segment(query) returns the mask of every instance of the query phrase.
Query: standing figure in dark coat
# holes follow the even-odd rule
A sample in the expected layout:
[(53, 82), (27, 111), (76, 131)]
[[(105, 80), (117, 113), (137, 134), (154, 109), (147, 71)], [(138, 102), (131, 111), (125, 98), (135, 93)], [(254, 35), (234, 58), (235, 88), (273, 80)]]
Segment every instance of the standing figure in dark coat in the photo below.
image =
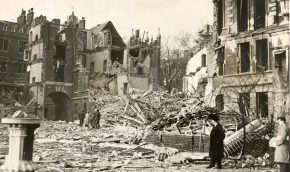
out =
[(92, 119), (91, 120), (91, 124), (92, 128), (94, 128), (99, 129), (100, 127), (100, 123), (99, 125), (101, 116), (99, 110), (100, 109), (95, 109), (93, 113)]
[(82, 110), (78, 116), (80, 122), (79, 125), (82, 126), (83, 126), (83, 122), (85, 117), (86, 111), (87, 110)]
[(222, 168), (221, 161), (222, 163), (222, 159), (224, 156), (224, 146), (223, 141), (225, 137), (225, 133), (223, 128), (219, 122), (219, 119), (217, 115), (210, 115), (209, 117), (210, 123), (213, 127), (210, 134), (210, 143), (209, 154), (210, 160), (211, 158), (210, 165), (206, 168), (210, 168), (215, 167), (215, 164), (217, 164), (217, 168), (220, 169)]

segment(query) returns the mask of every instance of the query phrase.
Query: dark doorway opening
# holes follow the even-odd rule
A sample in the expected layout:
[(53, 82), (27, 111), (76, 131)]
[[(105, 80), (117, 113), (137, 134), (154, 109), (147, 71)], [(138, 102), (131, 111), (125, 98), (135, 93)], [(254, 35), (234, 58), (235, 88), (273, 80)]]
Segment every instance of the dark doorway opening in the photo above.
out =
[(69, 121), (70, 119), (70, 109), (71, 109), (70, 105), (71, 101), (69, 97), (65, 93), (59, 92), (54, 92), (50, 94), (49, 93), (49, 98), (51, 98), (54, 104), (54, 118), (53, 116), (51, 120), (55, 120), (56, 121), (60, 120), (65, 121)]

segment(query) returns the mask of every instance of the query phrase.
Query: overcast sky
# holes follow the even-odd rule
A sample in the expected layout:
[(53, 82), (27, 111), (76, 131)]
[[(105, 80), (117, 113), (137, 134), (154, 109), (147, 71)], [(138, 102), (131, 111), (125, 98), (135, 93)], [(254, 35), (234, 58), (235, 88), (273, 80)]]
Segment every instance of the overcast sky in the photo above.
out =
[(212, 14), (213, 7), (212, 0), (0, 0), (0, 20), (16, 21), (17, 16), (21, 13), (22, 8), (27, 11), (31, 8), (34, 8), (35, 16), (44, 15), (50, 20), (54, 18), (60, 18), (62, 23), (65, 21), (67, 17), (73, 11), (81, 20), (81, 17), (85, 17), (87, 22), (87, 29), (101, 23), (111, 20), (122, 37), (129, 37), (132, 29), (140, 29), (142, 34), (144, 30), (149, 31), (149, 35), (156, 35), (159, 27), (162, 35), (175, 35), (181, 32), (195, 33), (206, 23), (212, 24), (213, 12)]

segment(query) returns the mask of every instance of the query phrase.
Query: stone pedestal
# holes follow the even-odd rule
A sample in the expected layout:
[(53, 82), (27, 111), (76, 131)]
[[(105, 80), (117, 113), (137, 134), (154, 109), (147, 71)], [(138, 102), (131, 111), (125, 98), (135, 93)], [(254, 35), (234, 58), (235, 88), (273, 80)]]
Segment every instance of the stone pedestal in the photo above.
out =
[(34, 134), (34, 130), (40, 126), (40, 121), (39, 119), (29, 118), (3, 118), (2, 121), (3, 124), (9, 124), (9, 153), (5, 160), (5, 163), (0, 167), (0, 171), (9, 172), (32, 172), (36, 170), (36, 166), (32, 164), (33, 150)]

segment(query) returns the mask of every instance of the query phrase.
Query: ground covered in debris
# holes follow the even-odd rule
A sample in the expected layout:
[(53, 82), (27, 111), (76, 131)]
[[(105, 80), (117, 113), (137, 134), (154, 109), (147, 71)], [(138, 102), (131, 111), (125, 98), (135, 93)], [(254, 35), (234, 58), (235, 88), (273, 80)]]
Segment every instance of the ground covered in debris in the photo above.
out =
[[(215, 171), (216, 169), (209, 170), (205, 168), (209, 162), (208, 153), (208, 136), (211, 128), (205, 124), (207, 116), (211, 114), (215, 114), (220, 116), (222, 124), (226, 130), (225, 149), (225, 153), (227, 157), (223, 163), (225, 168), (223, 171), (267, 171), (273, 171), (276, 169), (271, 167), (271, 155), (268, 150), (269, 132), (269, 124), (259, 119), (242, 118), (236, 112), (221, 112), (216, 109), (212, 108), (206, 106), (206, 98), (190, 97), (178, 93), (171, 95), (164, 92), (154, 92), (150, 90), (145, 92), (136, 92), (120, 97), (112, 95), (97, 95), (92, 99), (97, 107), (101, 109), (101, 129), (93, 129), (86, 127), (79, 127), (78, 121), (67, 123), (63, 121), (51, 121), (43, 120), (40, 127), (35, 131), (34, 154), (34, 160), (39, 168), (39, 172), (47, 171), (48, 168), (52, 171), (185, 171)], [(3, 162), (5, 152), (2, 151), (1, 145), (8, 146), (8, 133), (6, 125), (0, 124), (0, 158)], [(241, 158), (240, 153), (245, 141), (246, 143), (245, 154), (248, 155)], [(247, 133), (246, 137), (244, 137), (243, 126)], [(244, 125), (240, 123), (243, 119)]]
[[(80, 127), (75, 123), (68, 123), (61, 121), (54, 122), (52, 121), (44, 121), (36, 131), (34, 147), (34, 161), (39, 167), (39, 171), (45, 171), (48, 169), (52, 169), (56, 171), (184, 171), (211, 171), (205, 169), (208, 162), (207, 153), (198, 153), (180, 152), (176, 149), (167, 147), (161, 147), (143, 142), (139, 144), (133, 144), (137, 137), (143, 137), (144, 131), (133, 127), (117, 125), (113, 127), (98, 129), (89, 129), (84, 127)], [(222, 171), (231, 171), (235, 169), (235, 171), (274, 171), (269, 167), (254, 167), (241, 169), (231, 168), (228, 166)], [(2, 143), (9, 143), (4, 139)], [(3, 134), (7, 136), (8, 133)], [(210, 170), (215, 171), (216, 169)]]

